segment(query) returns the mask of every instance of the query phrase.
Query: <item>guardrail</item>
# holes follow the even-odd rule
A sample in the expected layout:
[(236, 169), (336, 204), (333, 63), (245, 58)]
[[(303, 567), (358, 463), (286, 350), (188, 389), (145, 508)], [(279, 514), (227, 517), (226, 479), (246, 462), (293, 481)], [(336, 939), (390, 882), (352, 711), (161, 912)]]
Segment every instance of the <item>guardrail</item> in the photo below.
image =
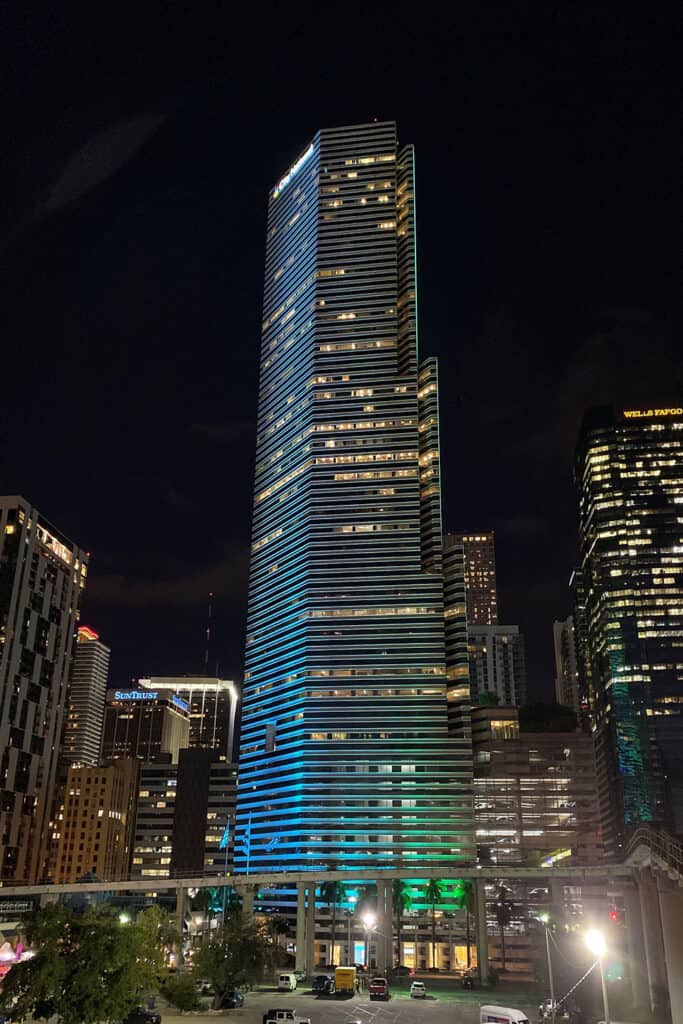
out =
[(667, 873), (670, 879), (683, 882), (683, 841), (665, 831), (655, 829), (649, 826), (638, 826), (630, 836), (625, 851), (625, 863), (637, 863), (643, 859), (638, 853), (646, 847), (652, 864)]

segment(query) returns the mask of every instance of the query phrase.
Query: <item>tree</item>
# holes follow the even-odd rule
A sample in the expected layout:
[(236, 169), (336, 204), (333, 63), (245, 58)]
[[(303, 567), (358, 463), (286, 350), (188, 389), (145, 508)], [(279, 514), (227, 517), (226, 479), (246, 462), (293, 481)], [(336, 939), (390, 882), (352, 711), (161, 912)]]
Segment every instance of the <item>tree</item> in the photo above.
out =
[(337, 906), (343, 903), (346, 897), (346, 890), (343, 884), (339, 881), (328, 881), (321, 886), (320, 891), (320, 895), (321, 901), (331, 908), (332, 917), (331, 924), (331, 955), (330, 966), (334, 960), (336, 929), (336, 920)]
[(200, 1007), (194, 980), (189, 974), (178, 974), (169, 978), (163, 986), (163, 995), (172, 1006), (182, 1012), (195, 1010)]
[(402, 879), (394, 879), (392, 883), (392, 903), (395, 919), (398, 954), (398, 963), (401, 963), (401, 947), (402, 919), (404, 914), (412, 908), (412, 900), (411, 891), (408, 885)]
[(425, 897), (431, 906), (432, 920), (432, 966), (436, 968), (436, 904), (442, 900), (443, 896), (443, 882), (435, 879), (430, 879), (427, 884), (425, 890)]
[(266, 930), (273, 945), (273, 957), (276, 964), (280, 963), (280, 937), (291, 935), (291, 928), (289, 920), (284, 916), (279, 914), (275, 914), (268, 917), (266, 923)]
[(474, 909), (474, 888), (471, 880), (458, 880), (455, 892), (458, 908), (465, 911), (466, 917), (466, 938), (467, 960), (467, 969), (469, 970), (471, 966), (471, 919)]
[(214, 1008), (219, 1009), (227, 992), (237, 989), (249, 988), (262, 978), (265, 971), (273, 966), (273, 947), (268, 938), (254, 922), (245, 920), (241, 914), (235, 914), (229, 918), (220, 933), (204, 942), (196, 951), (193, 963), (193, 970), (195, 977), (209, 980), (215, 992)]
[(125, 1018), (132, 1008), (158, 987), (158, 979), (164, 968), (164, 945), (172, 936), (157, 908), (141, 913), (134, 923), (122, 924), (115, 910), (107, 907), (91, 907), (78, 916), (69, 908), (53, 904), (34, 912), (25, 921), (27, 938), (35, 953), (33, 958), (13, 967), (4, 980), (0, 1011), (20, 1021), (32, 1015), (44, 1015), (51, 1011), (61, 1024), (93, 1024)]
[(497, 923), (500, 930), (501, 942), (502, 966), (502, 970), (506, 971), (506, 960), (505, 937), (504, 928), (509, 925), (512, 917), (512, 904), (508, 898), (508, 889), (501, 883), (498, 893), (495, 905), (495, 914)]

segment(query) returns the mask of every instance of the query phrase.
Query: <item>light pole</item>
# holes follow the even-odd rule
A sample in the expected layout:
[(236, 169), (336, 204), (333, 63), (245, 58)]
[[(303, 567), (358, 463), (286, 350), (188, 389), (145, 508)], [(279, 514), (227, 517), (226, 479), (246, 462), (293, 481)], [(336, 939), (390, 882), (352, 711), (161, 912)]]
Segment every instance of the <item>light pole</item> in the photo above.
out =
[(376, 914), (369, 912), (363, 914), (361, 919), (365, 930), (365, 963), (366, 969), (369, 968), (369, 960), (370, 934), (375, 930), (377, 922)]
[(349, 895), (348, 900), (350, 905), (349, 909), (345, 911), (347, 918), (347, 964), (352, 966), (353, 962), (352, 944), (351, 929), (351, 923), (355, 913), (355, 905), (357, 901), (357, 897), (354, 895)]
[(549, 913), (543, 913), (538, 916), (544, 927), (546, 948), (551, 1005), (551, 1018), (552, 1024), (555, 1024), (556, 1016), (554, 985), (549, 939), (549, 930), (548, 926), (549, 920)]
[(606, 942), (603, 934), (595, 929), (591, 929), (586, 933), (585, 940), (587, 946), (591, 953), (596, 956), (599, 965), (602, 991), (604, 1016), (605, 1024), (611, 1024), (607, 989), (603, 962), (603, 958), (606, 951)]

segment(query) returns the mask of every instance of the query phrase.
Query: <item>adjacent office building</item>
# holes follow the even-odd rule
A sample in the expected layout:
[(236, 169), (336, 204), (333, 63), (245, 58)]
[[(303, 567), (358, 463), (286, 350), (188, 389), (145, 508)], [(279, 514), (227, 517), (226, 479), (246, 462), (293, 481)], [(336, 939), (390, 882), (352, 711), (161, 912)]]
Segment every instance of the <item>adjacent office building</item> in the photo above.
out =
[(466, 737), (470, 730), (470, 719), (469, 714), (471, 701), (470, 684), (464, 548), (457, 540), (454, 534), (447, 533), (444, 538), (443, 564), (446, 668), (449, 729), (455, 735)]
[(474, 786), (476, 831), (478, 855), (481, 862), (500, 865), (549, 866), (557, 863), (590, 864), (599, 862), (602, 856), (599, 813), (596, 801), (596, 764), (593, 737), (581, 731), (545, 732), (526, 732), (520, 729), (518, 708), (498, 706), (472, 708), (472, 730), (475, 772)]
[(138, 679), (139, 688), (155, 691), (164, 696), (175, 695), (185, 701), (189, 709), (190, 733), (189, 747), (215, 750), (222, 760), (232, 762), (234, 749), (236, 715), (238, 698), (236, 686), (232, 681), (211, 677), (188, 676), (174, 677), (155, 677)]
[(232, 847), (237, 781), (237, 767), (220, 759), (214, 750), (193, 748), (181, 750), (178, 765), (160, 762), (141, 766), (137, 804), (131, 877), (163, 877), (172, 874), (219, 875), (232, 872)]
[(87, 626), (78, 626), (77, 642), (73, 661), (68, 705), (61, 756), (63, 764), (97, 765), (99, 761), (101, 748), (110, 654), (110, 648), (100, 641), (98, 634)]
[(0, 497), (0, 878), (5, 882), (35, 882), (45, 875), (50, 817), (80, 603), (87, 575), (88, 555), (51, 524), (30, 503), (18, 496)]
[(177, 763), (180, 750), (189, 746), (190, 728), (188, 704), (175, 694), (165, 697), (154, 690), (107, 690), (104, 720), (102, 757), (107, 760), (120, 757), (132, 757), (146, 762), (155, 761), (162, 755), (169, 754), (173, 763)]
[(498, 608), (495, 555), (495, 539), (493, 531), (475, 533), (459, 533), (452, 535), (455, 542), (462, 545), (464, 553), (465, 577), (467, 600), (467, 621), (470, 626), (495, 626), (498, 622)]
[(585, 415), (577, 448), (576, 479), (579, 492), (579, 533), (588, 682), (591, 696), (591, 717), (599, 748), (600, 793), (607, 837), (613, 852), (619, 845), (624, 829), (640, 822), (663, 822), (683, 834), (683, 515), (683, 407), (614, 410), (610, 408), (594, 408)]
[(581, 672), (576, 630), (573, 615), (562, 621), (555, 621), (553, 625), (553, 635), (556, 670), (555, 685), (555, 693), (557, 703), (573, 709), (579, 715), (581, 711)]
[(472, 705), (497, 699), (503, 705), (521, 705), (525, 703), (527, 686), (524, 638), (517, 625), (509, 626), (468, 626), (470, 686)]
[(399, 146), (394, 123), (377, 123), (318, 131), (272, 190), (269, 199), (245, 682), (240, 757), (236, 866), (237, 870), (323, 869), (332, 862), (362, 868), (455, 863), (473, 858), (470, 740), (449, 735), (446, 693), (438, 425), (438, 381), (435, 361), (418, 362), (413, 149)]
[(90, 874), (105, 882), (126, 879), (129, 873), (139, 762), (133, 758), (122, 758), (98, 765), (78, 765), (67, 768), (64, 804), (57, 817), (56, 830), (53, 839), (56, 845), (54, 857), (54, 882), (59, 883), (72, 883)]

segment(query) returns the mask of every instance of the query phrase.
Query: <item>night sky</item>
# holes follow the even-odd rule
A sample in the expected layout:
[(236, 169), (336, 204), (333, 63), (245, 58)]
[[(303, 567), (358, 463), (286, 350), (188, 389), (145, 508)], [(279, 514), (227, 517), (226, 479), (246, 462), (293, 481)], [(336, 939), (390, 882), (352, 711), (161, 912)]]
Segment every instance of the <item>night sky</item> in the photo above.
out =
[(416, 144), (421, 353), (440, 356), (445, 525), (450, 529), (496, 529), (501, 622), (519, 623), (526, 635), (532, 695), (550, 697), (553, 683), (552, 620), (569, 614), (568, 580), (576, 555), (576, 516), (571, 457), (583, 408), (594, 403), (659, 404), (681, 392), (680, 340), (677, 44), (675, 26), (660, 4), (641, 5), (632, 19), (622, 6), (555, 4), (453, 4), (445, 16), (432, 5), (248, 5), (249, 14), (232, 5), (144, 5), (5, 5), (2, 23), (4, 179), (0, 249), (3, 300), (0, 351), (0, 493), (21, 493), (93, 556), (82, 618), (112, 646), (112, 681), (119, 686), (138, 674), (186, 674), (202, 670), (207, 592), (215, 592), (211, 670), (240, 679), (246, 600), (267, 192), (319, 127), (395, 118), (402, 141)]

